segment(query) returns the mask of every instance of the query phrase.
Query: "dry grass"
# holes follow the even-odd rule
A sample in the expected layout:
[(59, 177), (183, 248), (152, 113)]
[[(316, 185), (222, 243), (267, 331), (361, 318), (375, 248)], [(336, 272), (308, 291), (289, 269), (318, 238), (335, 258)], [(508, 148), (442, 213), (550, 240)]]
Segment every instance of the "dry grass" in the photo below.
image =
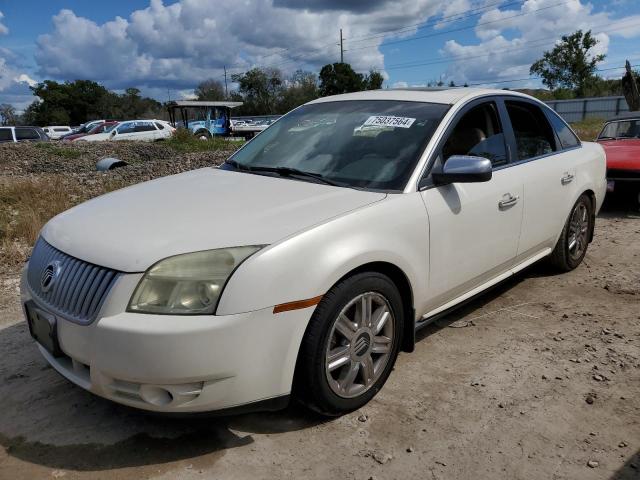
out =
[(604, 120), (600, 118), (592, 118), (580, 122), (576, 122), (571, 124), (572, 127), (579, 136), (581, 140), (586, 141), (594, 141), (600, 132), (604, 124)]
[(125, 186), (109, 179), (98, 182), (90, 188), (83, 185), (75, 178), (66, 177), (61, 175), (52, 175), (45, 178), (7, 178), (0, 180), (0, 264), (8, 266), (10, 270), (14, 270), (24, 263), (43, 225), (52, 217), (90, 198), (116, 189)]

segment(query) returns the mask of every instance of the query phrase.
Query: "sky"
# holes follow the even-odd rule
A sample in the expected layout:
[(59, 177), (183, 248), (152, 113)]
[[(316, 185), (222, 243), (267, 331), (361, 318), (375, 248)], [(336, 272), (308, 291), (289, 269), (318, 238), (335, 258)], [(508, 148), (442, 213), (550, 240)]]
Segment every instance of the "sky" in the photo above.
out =
[(565, 34), (591, 29), (599, 42), (592, 52), (607, 54), (600, 75), (619, 78), (625, 58), (640, 66), (640, 0), (217, 0), (110, 0), (106, 3), (84, 0), (0, 0), (0, 103), (11, 103), (20, 111), (35, 99), (28, 87), (46, 79), (61, 81), (89, 78), (117, 91), (133, 86), (161, 101), (189, 97), (198, 83), (211, 77), (223, 81), (225, 66), (229, 75), (258, 66), (279, 68), (286, 76), (299, 69), (318, 72), (322, 65), (340, 61), (339, 30), (343, 28), (344, 60), (363, 73), (375, 68), (385, 76), (385, 87), (421, 86), (438, 81), (516, 88), (541, 86), (539, 80), (529, 77), (529, 66)]

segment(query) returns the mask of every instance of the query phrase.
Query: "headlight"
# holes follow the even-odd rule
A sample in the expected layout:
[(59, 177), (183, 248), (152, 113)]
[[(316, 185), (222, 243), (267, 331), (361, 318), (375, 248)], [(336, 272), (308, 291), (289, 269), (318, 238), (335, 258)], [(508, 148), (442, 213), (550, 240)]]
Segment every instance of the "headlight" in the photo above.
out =
[(137, 287), (129, 303), (128, 311), (144, 313), (169, 314), (213, 314), (222, 290), (227, 280), (236, 267), (240, 265), (244, 260), (262, 247), (258, 246), (239, 247), (211, 250), (173, 256), (160, 261), (147, 270)]

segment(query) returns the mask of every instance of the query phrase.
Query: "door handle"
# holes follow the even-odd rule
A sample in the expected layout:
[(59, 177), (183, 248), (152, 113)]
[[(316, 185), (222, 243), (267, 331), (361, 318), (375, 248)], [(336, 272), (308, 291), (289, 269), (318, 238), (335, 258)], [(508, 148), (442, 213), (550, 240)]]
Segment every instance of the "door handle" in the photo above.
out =
[(510, 193), (504, 195), (502, 200), (500, 201), (499, 201), (498, 205), (500, 209), (505, 209), (514, 205), (518, 202), (519, 198), (519, 196), (515, 195), (515, 196)]
[(562, 185), (564, 185), (568, 184), (572, 182), (574, 178), (574, 175), (569, 173), (565, 173), (561, 180)]

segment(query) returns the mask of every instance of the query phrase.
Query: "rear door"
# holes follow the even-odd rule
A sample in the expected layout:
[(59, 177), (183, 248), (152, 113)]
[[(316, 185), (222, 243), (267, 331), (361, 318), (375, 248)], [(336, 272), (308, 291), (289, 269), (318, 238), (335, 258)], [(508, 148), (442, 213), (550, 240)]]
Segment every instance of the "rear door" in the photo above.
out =
[(509, 153), (500, 114), (502, 108), (497, 101), (482, 100), (473, 103), (463, 109), (445, 135), (437, 151), (434, 168), (444, 164), (453, 155), (471, 155), (489, 158), (493, 165), (492, 180), (480, 183), (457, 183), (440, 186), (427, 186), (421, 192), (428, 214), (430, 229), (429, 250), (429, 296), (432, 300), (428, 308), (433, 313), (447, 303), (493, 279), (509, 272), (516, 256), (523, 212), (522, 196), (523, 192), (522, 178), (509, 165)]
[[(573, 180), (576, 174), (575, 167), (576, 149), (580, 148), (580, 143), (563, 121), (555, 118), (566, 128), (561, 132), (568, 146), (563, 146), (547, 115), (547, 108), (526, 99), (505, 99), (505, 106), (511, 124), (512, 144), (517, 169), (524, 180), (524, 206), (522, 230), (518, 250), (518, 262), (524, 261), (553, 248), (568, 216), (577, 186)], [(569, 135), (574, 137), (573, 142), (570, 141)]]

